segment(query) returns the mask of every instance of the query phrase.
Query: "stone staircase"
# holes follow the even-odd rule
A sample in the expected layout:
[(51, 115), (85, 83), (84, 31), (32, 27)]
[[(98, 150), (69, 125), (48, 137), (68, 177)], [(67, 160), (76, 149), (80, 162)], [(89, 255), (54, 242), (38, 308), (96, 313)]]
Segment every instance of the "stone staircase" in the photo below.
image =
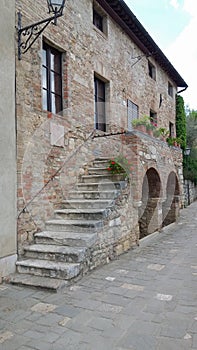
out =
[(49, 289), (55, 291), (67, 285), (81, 277), (89, 270), (93, 268), (92, 259), (94, 252), (94, 248), (98, 242), (98, 234), (102, 233), (105, 223), (116, 206), (115, 201), (127, 185), (127, 181), (124, 174), (111, 175), (107, 169), (108, 163), (107, 159), (101, 158), (94, 161), (88, 169), (88, 174), (81, 176), (75, 190), (71, 191), (67, 199), (63, 201), (60, 209), (55, 210), (54, 214), (54, 218), (46, 222), (45, 227), (45, 231), (34, 234), (34, 244), (25, 247), (23, 258), (16, 263), (17, 273), (10, 276), (10, 283), (14, 284), (31, 286)]

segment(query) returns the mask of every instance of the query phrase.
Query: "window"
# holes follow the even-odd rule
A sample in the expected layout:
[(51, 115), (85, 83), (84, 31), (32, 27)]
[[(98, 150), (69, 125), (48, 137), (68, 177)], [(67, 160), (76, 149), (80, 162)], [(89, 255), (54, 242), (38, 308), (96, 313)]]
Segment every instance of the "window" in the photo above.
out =
[(95, 111), (95, 128), (98, 130), (106, 131), (106, 121), (105, 102), (105, 97), (106, 93), (105, 82), (104, 82), (95, 76), (94, 79), (94, 91)]
[(133, 120), (138, 118), (139, 116), (139, 109), (138, 105), (134, 104), (132, 101), (128, 100), (127, 101), (127, 110), (128, 126), (128, 131), (132, 131), (133, 127), (132, 126), (132, 122)]
[(148, 65), (149, 75), (152, 79), (156, 80), (156, 69), (154, 65), (149, 61), (148, 60)]
[(170, 137), (174, 137), (174, 133), (175, 135), (174, 130), (174, 124), (171, 122), (169, 122), (169, 135)]
[(62, 53), (50, 46), (43, 42), (42, 59), (42, 82), (43, 104), (43, 109), (49, 111), (53, 113), (57, 113), (62, 111)]
[(95, 2), (93, 4), (93, 23), (96, 28), (107, 36), (108, 29), (107, 28), (107, 16), (103, 11), (101, 7)]
[(150, 120), (151, 124), (154, 124), (152, 125), (157, 126), (157, 113), (153, 112), (155, 111), (150, 110)]
[(103, 32), (103, 16), (96, 11), (94, 7), (93, 10), (93, 23), (99, 30)]
[(173, 87), (171, 83), (169, 81), (168, 84), (168, 93), (172, 98), (173, 96)]

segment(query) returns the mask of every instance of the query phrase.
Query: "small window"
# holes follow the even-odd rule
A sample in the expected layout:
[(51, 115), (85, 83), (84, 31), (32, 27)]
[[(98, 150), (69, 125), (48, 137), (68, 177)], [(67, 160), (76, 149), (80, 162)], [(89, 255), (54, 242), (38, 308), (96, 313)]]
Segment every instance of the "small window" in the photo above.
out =
[(94, 7), (93, 10), (93, 23), (99, 30), (103, 32), (103, 16), (96, 11)]
[(150, 110), (150, 120), (151, 124), (153, 124), (156, 128), (157, 124), (157, 113), (153, 112), (155, 111)]
[(169, 135), (170, 137), (174, 137), (175, 133), (174, 128), (174, 124), (171, 122), (169, 122)]
[(105, 82), (101, 80), (95, 76), (94, 79), (94, 90), (95, 112), (95, 129), (100, 130), (105, 132), (106, 130), (106, 108), (105, 104), (106, 100), (106, 86)]
[(173, 87), (171, 83), (169, 81), (168, 84), (168, 93), (172, 98), (173, 96)]
[(149, 75), (152, 79), (156, 80), (156, 69), (154, 65), (149, 61), (148, 60), (148, 65)]
[(43, 103), (43, 109), (49, 111), (53, 113), (57, 113), (62, 111), (62, 53), (50, 46), (43, 42), (42, 59), (42, 81)]
[(107, 36), (108, 31), (107, 24), (107, 16), (100, 6), (95, 2), (93, 4), (93, 23), (96, 28), (101, 32), (105, 34)]
[(128, 100), (127, 101), (127, 110), (128, 126), (128, 131), (132, 131), (133, 127), (132, 126), (132, 121), (135, 119), (139, 118), (139, 109), (138, 105), (134, 104), (132, 101)]

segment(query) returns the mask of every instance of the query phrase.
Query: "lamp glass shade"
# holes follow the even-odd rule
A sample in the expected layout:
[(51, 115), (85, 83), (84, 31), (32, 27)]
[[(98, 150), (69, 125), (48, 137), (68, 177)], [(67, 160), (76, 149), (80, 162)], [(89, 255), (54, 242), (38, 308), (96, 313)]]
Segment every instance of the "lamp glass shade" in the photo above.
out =
[(191, 149), (188, 147), (186, 147), (185, 151), (184, 149), (184, 154), (185, 156), (189, 156), (190, 154)]
[(65, 4), (65, 0), (47, 0), (49, 11), (50, 12), (57, 13), (55, 14), (60, 13), (64, 10), (63, 9)]

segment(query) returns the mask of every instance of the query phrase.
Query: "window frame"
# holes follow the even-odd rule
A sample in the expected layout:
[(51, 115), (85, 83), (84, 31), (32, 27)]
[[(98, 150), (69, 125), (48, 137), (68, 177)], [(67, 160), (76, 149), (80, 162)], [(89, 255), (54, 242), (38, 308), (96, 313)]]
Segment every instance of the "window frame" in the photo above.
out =
[(134, 119), (138, 119), (139, 117), (139, 106), (129, 99), (127, 99), (127, 127), (128, 131), (132, 131), (133, 129), (132, 122)]
[[(96, 2), (93, 2), (93, 9), (92, 17), (93, 15), (92, 21), (94, 28), (100, 33), (107, 37), (108, 33), (107, 16), (107, 15), (102, 9)], [(98, 23), (97, 25), (96, 20), (97, 19), (99, 23), (100, 20), (100, 24)]]
[(148, 71), (149, 75), (152, 79), (156, 81), (156, 68), (148, 59)]
[(104, 18), (103, 17), (97, 10), (98, 9), (95, 9), (94, 5), (93, 8), (93, 22), (94, 26), (102, 32), (104, 32), (103, 27), (103, 22)]
[(172, 99), (174, 95), (173, 90), (173, 86), (168, 80), (168, 95), (172, 97)]
[[(107, 128), (106, 119), (106, 82), (96, 75), (94, 73), (94, 122), (95, 126), (94, 126), (96, 130), (100, 130), (106, 132)], [(102, 123), (101, 121), (102, 119)]]
[(151, 124), (155, 126), (156, 128), (158, 124), (157, 116), (157, 113), (155, 111), (151, 110), (150, 111), (150, 120)]
[(170, 120), (169, 125), (169, 135), (170, 137), (174, 137), (175, 135), (175, 127), (174, 122), (173, 124)]
[[(61, 112), (63, 108), (63, 90), (62, 67), (62, 53), (58, 50), (44, 41), (43, 40), (42, 51), (42, 104), (43, 110), (46, 110), (55, 114)], [(54, 61), (52, 64), (52, 56), (54, 56)], [(44, 97), (46, 92), (46, 98)], [(43, 58), (45, 54), (45, 59)], [(51, 65), (54, 64), (54, 66)], [(46, 104), (46, 109), (45, 107)]]

